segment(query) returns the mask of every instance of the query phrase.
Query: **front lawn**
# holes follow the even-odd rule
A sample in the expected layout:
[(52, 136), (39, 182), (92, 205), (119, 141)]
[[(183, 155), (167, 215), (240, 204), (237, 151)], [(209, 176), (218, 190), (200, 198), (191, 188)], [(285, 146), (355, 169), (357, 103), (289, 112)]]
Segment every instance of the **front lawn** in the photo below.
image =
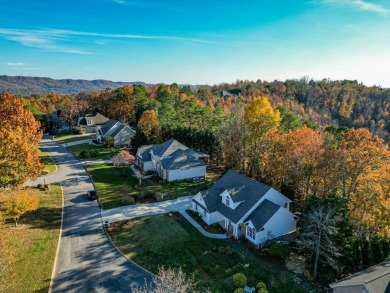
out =
[[(126, 148), (107, 148), (103, 146), (90, 145), (89, 143), (83, 143), (85, 144), (76, 145), (67, 147), (73, 154), (81, 160), (109, 160), (117, 154), (120, 150), (124, 149), (125, 150), (129, 150)], [(83, 151), (96, 151), (98, 152), (96, 156), (89, 158), (84, 158), (79, 154)]]
[(43, 170), (43, 174), (50, 174), (56, 171), (57, 169), (56, 165), (50, 155), (46, 152), (42, 150), (43, 149), (39, 147), (38, 150), (38, 155), (41, 162), (41, 163), (45, 165), (45, 169)]
[(93, 133), (86, 135), (82, 135), (76, 134), (72, 131), (61, 131), (54, 135), (54, 141), (56, 141), (61, 144), (66, 143), (88, 139), (92, 138), (96, 136), (97, 135)]
[(49, 191), (39, 191), (40, 202), (38, 210), (21, 217), (17, 228), (13, 227), (13, 221), (7, 221), (5, 225), (0, 226), (1, 239), (8, 250), (8, 260), (4, 274), (0, 275), (0, 292), (47, 292), (49, 287), (54, 262), (58, 241), (61, 220), (62, 202), (62, 192), (60, 186), (51, 185)]
[(284, 268), (268, 261), (259, 258), (241, 247), (236, 240), (221, 240), (206, 238), (190, 224), (179, 213), (173, 213), (172, 217), (165, 215), (146, 217), (115, 223), (109, 228), (109, 232), (116, 246), (131, 259), (156, 274), (158, 266), (181, 267), (185, 273), (195, 275), (197, 289), (201, 292), (208, 288), (213, 292), (233, 292), (232, 276), (239, 272), (244, 273), (250, 282), (255, 283), (261, 280), (265, 282), (270, 292), (305, 292), (302, 288), (293, 281), (295, 275)]
[(215, 172), (211, 171), (207, 174), (205, 182), (178, 182), (168, 183), (161, 180), (156, 181), (151, 179), (145, 179), (141, 182), (146, 186), (142, 189), (134, 187), (140, 183), (128, 166), (125, 169), (125, 177), (122, 173), (122, 167), (116, 167), (111, 165), (101, 164), (94, 164), (87, 168), (88, 172), (92, 175), (92, 180), (94, 181), (99, 197), (104, 209), (108, 209), (120, 206), (132, 204), (125, 198), (129, 196), (135, 199), (135, 201), (143, 203), (148, 202), (155, 202), (155, 193), (162, 193), (164, 196), (164, 200), (170, 200), (181, 196), (194, 195), (201, 190), (204, 190), (210, 187), (218, 177)]

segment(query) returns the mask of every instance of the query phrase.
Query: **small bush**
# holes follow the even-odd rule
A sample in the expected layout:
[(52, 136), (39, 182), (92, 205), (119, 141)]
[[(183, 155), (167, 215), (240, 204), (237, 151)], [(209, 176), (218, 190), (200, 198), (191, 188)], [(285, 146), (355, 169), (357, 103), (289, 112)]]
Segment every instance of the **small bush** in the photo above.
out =
[(38, 185), (37, 183), (37, 188), (39, 189), (43, 188), (43, 185), (39, 183)]
[(157, 202), (159, 202), (163, 200), (164, 196), (163, 194), (158, 192), (158, 193), (155, 194), (155, 198)]
[(287, 245), (280, 243), (273, 243), (269, 249), (268, 248), (267, 254), (270, 256), (280, 260), (285, 260), (289, 257), (290, 253), (290, 249)]
[(245, 286), (247, 282), (247, 279), (245, 275), (241, 273), (236, 273), (233, 277), (233, 283), (236, 288), (241, 288)]
[(88, 158), (97, 157), (99, 154), (98, 150), (84, 150), (80, 152), (79, 155), (82, 158)]
[(75, 127), (73, 130), (74, 134), (85, 134), (86, 132), (86, 130), (84, 128), (80, 127)]
[(234, 292), (235, 293), (245, 293), (244, 289), (242, 288), (236, 288)]
[(266, 287), (266, 284), (263, 282), (261, 281), (257, 283), (256, 288), (258, 292), (264, 293), (268, 293), (268, 291)]

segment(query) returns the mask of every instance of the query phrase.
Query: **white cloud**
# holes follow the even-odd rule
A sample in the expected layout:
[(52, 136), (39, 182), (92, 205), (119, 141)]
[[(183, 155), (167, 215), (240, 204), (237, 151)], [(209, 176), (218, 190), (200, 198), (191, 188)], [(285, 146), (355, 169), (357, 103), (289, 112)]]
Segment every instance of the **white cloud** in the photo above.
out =
[(388, 9), (378, 4), (371, 3), (364, 0), (324, 0), (325, 3), (327, 3), (339, 5), (350, 6), (360, 10), (366, 11), (375, 12), (382, 15), (390, 15), (390, 9)]
[(21, 67), (27, 65), (26, 63), (18, 62), (8, 62), (7, 65), (15, 67)]
[(174, 41), (178, 41), (196, 43), (214, 43), (209, 41), (200, 39), (175, 36), (142, 35), (134, 34), (112, 34), (88, 32), (54, 29), (27, 30), (17, 29), (12, 29), (0, 28), (0, 37), (17, 42), (25, 46), (50, 51), (75, 54), (93, 54), (85, 50), (76, 49), (66, 43), (77, 43), (77, 37), (83, 37), (92, 38), (92, 41), (97, 44), (104, 44), (104, 41), (100, 40), (101, 38), (106, 39), (142, 39)]

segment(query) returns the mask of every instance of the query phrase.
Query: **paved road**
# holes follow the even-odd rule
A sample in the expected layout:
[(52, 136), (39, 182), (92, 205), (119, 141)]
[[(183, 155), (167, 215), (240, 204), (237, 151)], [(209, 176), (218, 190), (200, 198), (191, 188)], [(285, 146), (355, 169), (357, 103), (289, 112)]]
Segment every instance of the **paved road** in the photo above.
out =
[[(56, 163), (58, 168), (57, 172), (45, 177), (46, 183), (53, 183), (62, 184), (64, 192), (64, 219), (59, 252), (53, 284), (52, 292), (131, 292), (131, 286), (141, 286), (145, 284), (145, 278), (148, 283), (151, 279), (150, 275), (121, 256), (112, 246), (104, 233), (101, 220), (100, 210), (96, 202), (88, 201), (86, 192), (93, 187), (89, 177), (82, 165), (66, 148), (48, 139), (43, 139), (41, 144), (52, 157)], [(43, 183), (43, 177), (36, 181), (27, 183), (32, 184)]]

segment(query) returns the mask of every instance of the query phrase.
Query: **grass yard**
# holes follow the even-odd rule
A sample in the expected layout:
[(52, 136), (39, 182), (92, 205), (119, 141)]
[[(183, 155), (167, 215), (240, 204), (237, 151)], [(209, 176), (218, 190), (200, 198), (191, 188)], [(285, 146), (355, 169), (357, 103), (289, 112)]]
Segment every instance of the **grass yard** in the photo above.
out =
[[(72, 146), (67, 147), (73, 154), (81, 160), (100, 160), (98, 159), (106, 160), (110, 159), (116, 155), (120, 150), (124, 149), (125, 150), (129, 150), (126, 148), (106, 148), (102, 146), (90, 145), (88, 143), (84, 143), (86, 144), (83, 144)], [(80, 152), (84, 151), (88, 151), (91, 150), (96, 150), (100, 153), (95, 157), (89, 158), (81, 158), (80, 156)]]
[(0, 227), (1, 239), (8, 249), (9, 255), (9, 260), (4, 274), (0, 275), (0, 292), (47, 292), (49, 287), (54, 262), (58, 241), (61, 220), (62, 200), (62, 192), (60, 186), (51, 185), (49, 191), (39, 191), (40, 199), (39, 209), (21, 217), (17, 228), (12, 227), (13, 221), (8, 222), (4, 225)]
[[(158, 192), (164, 194), (164, 200), (169, 200), (174, 199), (180, 196), (193, 195), (202, 190), (206, 189), (212, 185), (218, 177), (215, 173), (211, 171), (207, 175), (207, 180), (204, 182), (178, 182), (168, 183), (164, 182), (158, 183), (150, 179), (142, 180), (146, 186), (142, 189), (135, 189), (133, 185), (138, 185), (138, 179), (135, 178), (129, 167), (125, 168), (126, 177), (122, 175), (122, 167), (115, 167), (111, 165), (101, 164), (95, 164), (88, 167), (88, 171), (91, 175), (99, 195), (99, 198), (105, 210), (108, 209), (129, 204), (129, 202), (123, 199), (125, 194), (143, 202), (154, 201), (154, 195)], [(126, 183), (128, 187), (126, 188)]]
[(201, 292), (208, 288), (213, 292), (233, 292), (232, 276), (236, 273), (240, 272), (245, 274), (249, 281), (255, 283), (261, 280), (265, 282), (269, 291), (286, 293), (305, 292), (301, 287), (294, 282), (295, 275), (286, 269), (267, 260), (260, 259), (241, 247), (236, 240), (221, 240), (206, 238), (201, 234), (178, 213), (174, 213), (172, 217), (165, 215), (146, 217), (128, 221), (119, 222), (109, 227), (109, 232), (116, 246), (132, 260), (156, 274), (158, 266), (182, 267), (183, 271), (188, 274), (194, 274), (197, 289)]
[(43, 174), (50, 174), (56, 171), (57, 169), (57, 168), (53, 160), (48, 153), (44, 151), (40, 148), (38, 148), (38, 155), (41, 162), (41, 163), (45, 165), (45, 169), (43, 170)]
[(87, 139), (95, 138), (97, 136), (93, 133), (86, 135), (82, 135), (74, 134), (73, 131), (63, 131), (54, 136), (54, 141), (55, 141), (62, 144)]
[(130, 187), (130, 192), (134, 190), (132, 187), (133, 185), (138, 183), (138, 179), (133, 176), (133, 172), (129, 168), (125, 168), (126, 178), (122, 174), (122, 167), (115, 167), (111, 165), (103, 164), (95, 164), (88, 167), (88, 171), (92, 177), (99, 196), (100, 201), (105, 209), (108, 209), (124, 205), (122, 201), (123, 195), (123, 186), (127, 183)]

